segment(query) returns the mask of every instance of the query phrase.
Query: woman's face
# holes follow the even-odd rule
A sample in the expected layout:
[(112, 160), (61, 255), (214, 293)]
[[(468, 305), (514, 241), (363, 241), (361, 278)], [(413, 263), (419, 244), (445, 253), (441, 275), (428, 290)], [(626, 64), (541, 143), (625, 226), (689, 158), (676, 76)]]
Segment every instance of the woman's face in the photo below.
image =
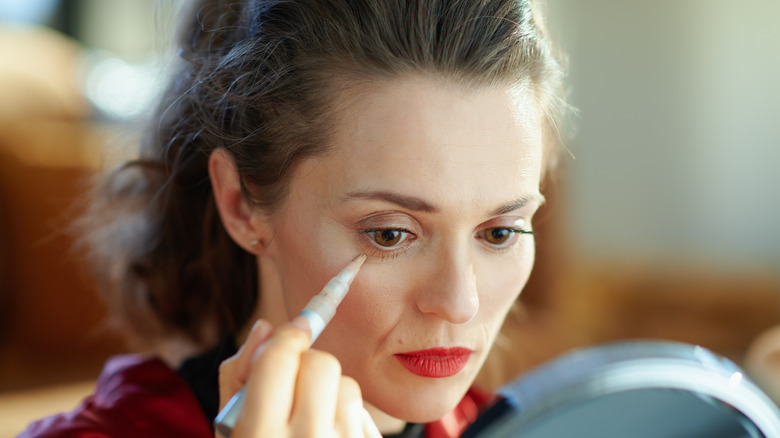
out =
[(391, 416), (416, 423), (436, 420), (455, 406), (473, 382), (509, 310), (526, 283), (534, 261), (534, 239), (530, 233), (532, 217), (542, 200), (539, 190), (542, 162), (541, 121), (529, 95), (505, 87), (486, 87), (470, 93), (455, 85), (417, 78), (384, 81), (363, 92), (341, 98), (332, 150), (320, 157), (305, 160), (295, 169), (289, 194), (283, 206), (267, 220), (274, 231), (259, 261), (263, 279), (260, 315), (278, 324), (295, 317), (310, 299), (358, 253), (369, 255), (344, 301), (314, 346), (338, 357), (344, 373), (358, 380), (365, 400)]

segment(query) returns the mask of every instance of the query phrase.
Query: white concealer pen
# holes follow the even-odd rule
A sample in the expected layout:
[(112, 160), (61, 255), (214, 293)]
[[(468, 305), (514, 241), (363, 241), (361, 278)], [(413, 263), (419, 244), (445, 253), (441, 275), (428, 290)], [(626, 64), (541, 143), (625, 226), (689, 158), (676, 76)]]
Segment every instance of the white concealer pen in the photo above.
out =
[[(308, 320), (311, 331), (311, 340), (310, 345), (314, 343), (326, 326), (335, 315), (336, 309), (346, 295), (351, 284), (367, 257), (364, 253), (354, 259), (338, 274), (327, 283), (320, 293), (311, 298), (300, 314), (300, 315)], [(232, 397), (216, 417), (214, 421), (215, 430), (225, 437), (230, 436), (243, 406), (246, 386)]]

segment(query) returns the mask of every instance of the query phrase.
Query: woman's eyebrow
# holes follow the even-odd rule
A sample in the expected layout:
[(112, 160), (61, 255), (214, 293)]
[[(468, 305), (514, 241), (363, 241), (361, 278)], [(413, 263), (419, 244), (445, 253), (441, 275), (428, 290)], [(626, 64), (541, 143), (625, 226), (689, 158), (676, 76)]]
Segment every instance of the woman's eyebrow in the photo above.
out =
[(344, 198), (344, 201), (357, 199), (368, 200), (378, 200), (394, 204), (406, 209), (413, 211), (428, 212), (439, 212), (438, 208), (419, 198), (408, 196), (386, 191), (360, 191), (347, 193)]
[[(411, 211), (428, 212), (439, 212), (438, 208), (423, 200), (415, 197), (403, 195), (387, 191), (360, 191), (347, 193), (342, 200), (347, 201), (358, 199), (363, 200), (378, 200), (394, 204)], [(543, 205), (545, 201), (544, 196), (539, 193), (521, 197), (500, 206), (491, 212), (491, 216), (498, 216), (506, 214), (522, 208), (530, 204), (536, 204), (537, 207)]]
[(536, 193), (528, 196), (523, 196), (500, 206), (492, 212), (492, 216), (498, 216), (506, 214), (522, 208), (530, 204), (534, 204), (538, 207), (544, 204), (545, 200), (544, 196), (539, 193)]

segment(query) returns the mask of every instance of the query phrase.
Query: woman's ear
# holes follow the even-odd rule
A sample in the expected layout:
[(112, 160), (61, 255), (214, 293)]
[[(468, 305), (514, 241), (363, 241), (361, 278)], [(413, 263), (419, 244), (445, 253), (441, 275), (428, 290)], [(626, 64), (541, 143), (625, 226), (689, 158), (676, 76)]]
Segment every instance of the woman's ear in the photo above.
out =
[(219, 148), (212, 152), (209, 158), (208, 170), (218, 211), (223, 224), (231, 238), (240, 246), (252, 254), (259, 254), (264, 248), (264, 244), (270, 236), (268, 234), (269, 228), (259, 213), (252, 209), (242, 190), (238, 173), (231, 154), (223, 148)]

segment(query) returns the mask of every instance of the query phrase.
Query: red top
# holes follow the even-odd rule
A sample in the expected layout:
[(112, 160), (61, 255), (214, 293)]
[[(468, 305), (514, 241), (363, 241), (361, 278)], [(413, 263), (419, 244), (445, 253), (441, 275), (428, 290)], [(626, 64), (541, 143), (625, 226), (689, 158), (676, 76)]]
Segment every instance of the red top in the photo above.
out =
[[(95, 393), (89, 396), (73, 411), (48, 417), (30, 424), (17, 438), (135, 438), (139, 437), (156, 438), (188, 437), (193, 438), (214, 438), (214, 433), (209, 422), (186, 381), (159, 359), (132, 355), (122, 355), (109, 359), (97, 381)], [(425, 438), (453, 438), (459, 436), (463, 431), (493, 399), (491, 395), (472, 389), (466, 395), (457, 407), (438, 421), (426, 425)]]

